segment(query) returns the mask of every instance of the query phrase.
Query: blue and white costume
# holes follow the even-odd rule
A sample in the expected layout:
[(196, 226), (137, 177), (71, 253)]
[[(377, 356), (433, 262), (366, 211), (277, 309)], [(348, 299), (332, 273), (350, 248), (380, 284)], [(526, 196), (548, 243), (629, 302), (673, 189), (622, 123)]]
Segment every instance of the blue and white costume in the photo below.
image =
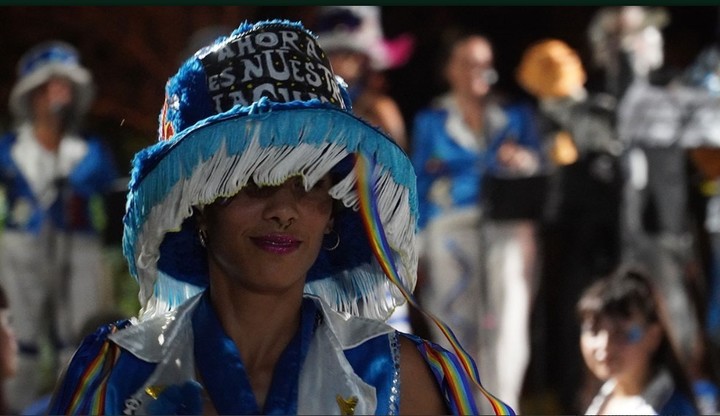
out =
[[(109, 150), (99, 137), (84, 136), (73, 128), (66, 129), (55, 152), (43, 147), (35, 135), (29, 96), (53, 76), (65, 77), (73, 83), (76, 118), (90, 105), (91, 86), (89, 73), (77, 63), (77, 58), (71, 46), (51, 41), (27, 52), (21, 62), (21, 76), (11, 95), (10, 103), (19, 126), (0, 138), (0, 186), (4, 192), (3, 211), (3, 232), (0, 238), (0, 281), (11, 299), (10, 308), (19, 344), (19, 375), (7, 381), (7, 396), (13, 408), (20, 409), (41, 395), (40, 339), (54, 340), (52, 347), (62, 361), (68, 359), (84, 323), (110, 301), (103, 264), (98, 211), (103, 193), (109, 190), (117, 176), (114, 160)], [(46, 333), (51, 326), (55, 333)]]
[[(531, 220), (519, 219), (496, 221), (486, 217), (483, 207), (483, 179), (486, 175), (513, 176), (498, 163), (497, 152), (503, 143), (510, 141), (534, 151), (540, 161), (541, 143), (529, 107), (521, 105), (503, 106), (490, 100), (487, 105), (484, 132), (477, 134), (468, 126), (452, 95), (447, 94), (416, 115), (413, 127), (413, 148), (412, 161), (417, 173), (422, 255), (427, 265), (427, 285), (420, 291), (423, 304), (451, 326), (462, 343), (478, 362), (485, 384), (512, 406), (516, 406), (530, 353), (529, 321), (535, 274), (535, 230)], [(433, 327), (434, 340), (442, 344), (443, 335)], [(497, 351), (504, 351), (501, 360)]]
[[(55, 403), (53, 409), (60, 411), (70, 408), (73, 393), (82, 389), (83, 374), (106, 342), (119, 351), (119, 355), (106, 371), (107, 391), (102, 414), (177, 414), (181, 409), (187, 412), (201, 412), (203, 400), (210, 398), (219, 414), (338, 414), (342, 411), (337, 396), (358, 398), (355, 413), (386, 415), (398, 413), (400, 396), (398, 336), (407, 336), (414, 340), (422, 352), (424, 342), (416, 337), (398, 332), (382, 322), (352, 316), (334, 311), (318, 297), (307, 297), (304, 303), (301, 327), (282, 356), (264, 408), (258, 408), (237, 349), (222, 329), (206, 295), (197, 295), (173, 312), (136, 325), (127, 322), (117, 324), (124, 330), (114, 331), (112, 325), (100, 329), (82, 344), (59, 392), (66, 400)], [(74, 413), (93, 413), (91, 396), (86, 396), (86, 400), (76, 405)], [(163, 340), (163, 343), (141, 344), (136, 341), (140, 337), (144, 339)], [(182, 401), (170, 399), (182, 391)], [(448, 383), (439, 375), (440, 386)]]
[[(469, 380), (456, 356), (426, 341), (397, 332), (384, 322), (405, 298), (394, 282), (411, 292), (416, 280), (415, 226), (417, 217), (415, 178), (410, 161), (393, 140), (351, 113), (345, 87), (334, 77), (327, 58), (314, 37), (298, 23), (277, 20), (243, 25), (187, 60), (166, 86), (166, 101), (160, 117), (160, 142), (136, 154), (124, 222), (124, 252), (133, 275), (139, 281), (142, 310), (131, 322), (102, 328), (83, 342), (56, 394), (50, 413), (196, 413), (210, 402), (218, 413), (394, 414), (399, 410), (399, 336), (410, 337), (425, 358), (451, 413), (477, 413)], [(336, 178), (328, 192), (338, 205), (332, 216), (337, 242), (330, 235), (306, 275), (299, 327), (276, 365), (264, 407), (259, 409), (236, 345), (225, 333), (205, 294), (210, 284), (207, 250), (198, 234), (195, 212), (221, 198), (237, 194), (250, 180), (263, 187), (281, 184), (291, 177), (301, 177), (306, 190), (330, 172)], [(378, 215), (370, 218), (362, 208), (371, 193)], [(375, 162), (369, 173), (356, 164), (366, 160)], [(375, 251), (382, 241), (385, 258)]]

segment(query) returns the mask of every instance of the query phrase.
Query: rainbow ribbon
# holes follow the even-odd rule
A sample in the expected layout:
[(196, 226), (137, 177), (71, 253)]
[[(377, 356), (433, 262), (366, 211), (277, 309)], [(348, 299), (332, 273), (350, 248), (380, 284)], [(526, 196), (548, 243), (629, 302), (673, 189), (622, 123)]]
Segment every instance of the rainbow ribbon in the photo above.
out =
[[(70, 401), (66, 414), (85, 414), (100, 415), (105, 413), (105, 402), (107, 387), (107, 383), (110, 373), (110, 368), (117, 358), (120, 349), (108, 340), (105, 340), (97, 354), (90, 363), (81, 376), (76, 389)], [(111, 332), (115, 332), (117, 328), (113, 327)]]
[[(463, 349), (452, 330), (439, 319), (422, 308), (401, 280), (394, 262), (391, 249), (387, 241), (377, 207), (376, 197), (373, 188), (375, 181), (374, 171), (375, 165), (371, 159), (361, 153), (356, 156), (356, 169), (358, 187), (359, 209), (374, 254), (379, 264), (390, 281), (399, 289), (406, 300), (427, 317), (439, 328), (448, 340), (460, 362), (462, 369), (490, 403), (496, 415), (515, 415), (513, 409), (490, 393), (482, 386), (476, 364), (470, 355)], [(425, 349), (431, 366), (445, 374), (451, 387), (450, 395), (456, 400), (458, 414), (469, 414), (473, 412), (470, 402), (471, 398), (463, 394), (460, 387), (464, 384), (462, 375), (453, 370), (458, 366), (450, 357), (426, 345)]]

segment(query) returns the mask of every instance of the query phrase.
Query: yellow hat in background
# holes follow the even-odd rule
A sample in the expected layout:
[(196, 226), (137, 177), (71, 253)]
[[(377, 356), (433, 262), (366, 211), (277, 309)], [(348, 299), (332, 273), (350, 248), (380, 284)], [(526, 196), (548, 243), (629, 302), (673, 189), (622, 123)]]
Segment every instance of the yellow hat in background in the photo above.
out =
[(586, 81), (586, 74), (578, 54), (563, 41), (555, 39), (547, 39), (536, 42), (526, 49), (522, 57), (516, 73), (517, 80), (521, 87), (538, 98), (565, 97), (570, 96), (582, 87)]

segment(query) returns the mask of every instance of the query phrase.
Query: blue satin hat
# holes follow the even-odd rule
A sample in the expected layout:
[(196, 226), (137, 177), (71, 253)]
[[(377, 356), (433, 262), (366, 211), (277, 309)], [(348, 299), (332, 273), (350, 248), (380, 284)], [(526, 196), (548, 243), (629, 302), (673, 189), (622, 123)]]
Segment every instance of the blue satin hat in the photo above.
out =
[(165, 100), (159, 119), (159, 142), (139, 152), (134, 159), (124, 222), (123, 246), (131, 274), (140, 282), (141, 320), (172, 309), (208, 285), (207, 255), (198, 238), (193, 209), (237, 193), (251, 180), (261, 185), (279, 185), (290, 177), (301, 176), (307, 189), (331, 170), (340, 178), (328, 193), (347, 207), (336, 215), (333, 227), (340, 237), (340, 245), (333, 251), (322, 250), (308, 274), (305, 292), (324, 298), (335, 310), (383, 320), (405, 299), (390, 283), (372, 253), (371, 242), (358, 213), (358, 197), (354, 155), (361, 154), (374, 161), (374, 191), (382, 225), (403, 284), (414, 289), (417, 266), (415, 239), (417, 208), (414, 171), (406, 154), (385, 134), (353, 114), (344, 83), (333, 74), (329, 61), (313, 35), (298, 22), (274, 20), (254, 24), (244, 23), (231, 34), (196, 52), (167, 83)]

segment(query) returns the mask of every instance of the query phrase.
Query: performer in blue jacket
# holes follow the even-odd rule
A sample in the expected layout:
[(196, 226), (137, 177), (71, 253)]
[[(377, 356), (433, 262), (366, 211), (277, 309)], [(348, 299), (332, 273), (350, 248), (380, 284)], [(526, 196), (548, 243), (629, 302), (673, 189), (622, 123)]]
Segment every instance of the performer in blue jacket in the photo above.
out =
[[(140, 152), (135, 158), (125, 219), (124, 252), (139, 283), (142, 308), (138, 317), (102, 327), (82, 343), (56, 391), (50, 413), (115, 414), (409, 414), (478, 413), (472, 396), (472, 383), (481, 388), (474, 364), (458, 347), (458, 356), (415, 336), (399, 333), (384, 322), (395, 307), (411, 297), (416, 275), (415, 229), (417, 218), (414, 172), (408, 158), (390, 138), (352, 114), (346, 90), (332, 72), (326, 56), (313, 35), (298, 23), (277, 20), (241, 25), (233, 33), (196, 52), (167, 83), (165, 104), (160, 115), (160, 142)], [(498, 412), (512, 412), (502, 402), (487, 394)]]
[[(541, 139), (534, 122), (534, 115), (529, 105), (502, 103), (492, 88), (498, 76), (494, 68), (494, 52), (489, 39), (476, 33), (461, 31), (449, 38), (445, 48), (444, 73), (449, 89), (416, 115), (413, 123), (412, 160), (417, 174), (421, 238), (421, 276), (426, 276), (419, 288), (421, 302), (456, 330), (458, 338), (478, 361), (486, 384), (513, 408), (518, 406), (526, 369), (530, 359), (530, 319), (537, 278), (537, 221), (542, 211), (544, 171)], [(442, 333), (431, 329), (433, 340), (439, 343), (443, 338)]]
[(43, 393), (39, 340), (49, 327), (55, 330), (47, 339), (55, 340), (52, 347), (63, 364), (70, 357), (82, 326), (89, 317), (97, 313), (109, 299), (103, 296), (102, 248), (98, 221), (94, 221), (92, 206), (112, 185), (117, 175), (112, 155), (99, 138), (82, 133), (81, 124), (95, 94), (91, 73), (80, 64), (78, 54), (74, 47), (61, 41), (48, 41), (35, 46), (23, 55), (18, 65), (19, 77), (11, 92), (9, 102), (16, 126), (0, 139), (0, 183), (5, 195), (3, 224), (4, 230), (0, 239), (0, 281), (7, 290), (19, 344), (19, 371), (15, 378), (8, 380), (7, 389), (10, 408), (17, 410), (24, 408)]

